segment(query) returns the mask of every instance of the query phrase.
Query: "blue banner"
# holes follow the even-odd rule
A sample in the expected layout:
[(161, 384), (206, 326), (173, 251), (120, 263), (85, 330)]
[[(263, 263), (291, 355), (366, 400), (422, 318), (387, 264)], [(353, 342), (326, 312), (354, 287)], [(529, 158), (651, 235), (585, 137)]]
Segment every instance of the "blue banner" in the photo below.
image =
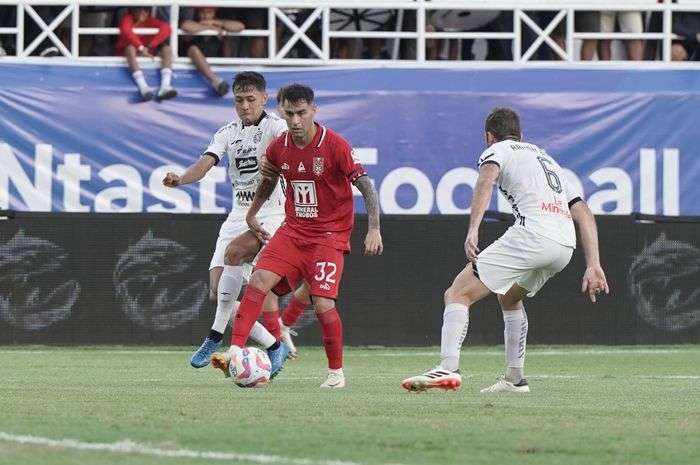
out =
[[(293, 81), (308, 84), (317, 91), (318, 119), (347, 138), (362, 159), (379, 192), (382, 211), (389, 214), (467, 214), (477, 173), (475, 161), (484, 148), (484, 118), (493, 106), (511, 106), (520, 111), (525, 140), (543, 147), (566, 168), (569, 181), (578, 185), (595, 213), (700, 215), (700, 160), (696, 147), (700, 126), (700, 83), (697, 72), (686, 70), (641, 71), (593, 70), (479, 70), (337, 69), (293, 71), (265, 70), (270, 94), (269, 110), (274, 111), (274, 96), (278, 87)], [(40, 211), (222, 213), (231, 207), (231, 189), (223, 166), (216, 167), (201, 183), (178, 189), (165, 188), (160, 182), (168, 170), (181, 170), (199, 157), (215, 131), (235, 116), (231, 96), (217, 99), (195, 71), (176, 71), (174, 82), (180, 94), (174, 101), (141, 103), (127, 69), (110, 67), (54, 66), (1, 64), (0, 69), (0, 209)], [(509, 211), (507, 203), (495, 195), (490, 208)], [(151, 86), (158, 84), (157, 70), (145, 71)], [(360, 213), (364, 209), (358, 196), (356, 204)], [(231, 79), (233, 71), (222, 76)]]

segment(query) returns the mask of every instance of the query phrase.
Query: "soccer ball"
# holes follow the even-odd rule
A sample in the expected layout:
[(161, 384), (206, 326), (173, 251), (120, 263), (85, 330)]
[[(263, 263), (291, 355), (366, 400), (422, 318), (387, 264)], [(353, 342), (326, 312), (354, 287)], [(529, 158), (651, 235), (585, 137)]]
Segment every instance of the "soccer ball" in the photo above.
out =
[(246, 388), (255, 387), (263, 387), (269, 381), (271, 374), (271, 363), (266, 352), (254, 347), (246, 347), (242, 348), (232, 347), (230, 352), (231, 358), (229, 366), (229, 373), (233, 381), (237, 386)]

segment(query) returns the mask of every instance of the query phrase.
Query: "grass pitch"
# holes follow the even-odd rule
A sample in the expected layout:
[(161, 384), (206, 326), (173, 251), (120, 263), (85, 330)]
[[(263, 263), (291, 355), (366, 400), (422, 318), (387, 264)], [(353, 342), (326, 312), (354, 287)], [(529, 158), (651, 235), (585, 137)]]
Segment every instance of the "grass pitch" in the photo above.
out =
[(346, 349), (346, 390), (322, 391), (318, 387), (325, 377), (325, 357), (321, 348), (302, 347), (300, 359), (288, 362), (280, 377), (264, 389), (239, 389), (210, 367), (198, 370), (189, 367), (190, 348), (56, 347), (0, 347), (0, 464), (169, 464), (220, 463), (313, 465), (366, 464), (635, 464), (700, 464), (700, 346), (631, 347), (529, 347), (526, 371), (533, 392), (526, 394), (479, 394), (479, 389), (492, 384), (502, 369), (503, 347), (465, 347), (461, 364), (466, 377), (461, 391), (409, 394), (400, 388), (400, 380), (434, 366), (436, 349)]

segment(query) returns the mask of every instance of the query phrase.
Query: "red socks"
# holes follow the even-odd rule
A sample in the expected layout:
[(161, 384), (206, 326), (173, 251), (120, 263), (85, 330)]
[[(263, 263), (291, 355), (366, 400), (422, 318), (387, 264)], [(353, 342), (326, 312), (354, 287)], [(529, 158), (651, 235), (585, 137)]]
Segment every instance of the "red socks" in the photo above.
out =
[(329, 369), (342, 369), (343, 346), (342, 325), (338, 311), (334, 308), (323, 313), (317, 315), (321, 328), (322, 335), (328, 362)]
[(279, 311), (263, 311), (263, 325), (278, 341), (281, 337), (281, 328), (279, 322)]
[(246, 290), (233, 322), (232, 329), (231, 345), (235, 345), (241, 347), (245, 345), (252, 327), (259, 316), (262, 309), (263, 302), (266, 296), (264, 292), (254, 287), (249, 285)]
[(299, 300), (295, 297), (292, 297), (292, 299), (282, 313), (282, 321), (285, 326), (290, 327), (294, 325), (297, 321), (306, 308), (307, 304)]

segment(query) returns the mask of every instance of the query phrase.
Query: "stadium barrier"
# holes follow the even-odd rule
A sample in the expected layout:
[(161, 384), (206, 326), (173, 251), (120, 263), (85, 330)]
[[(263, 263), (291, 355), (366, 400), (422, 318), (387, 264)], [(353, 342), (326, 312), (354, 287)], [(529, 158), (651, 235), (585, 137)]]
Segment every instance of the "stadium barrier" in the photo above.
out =
[[(208, 265), (223, 215), (33, 213), (0, 211), (0, 344), (34, 343), (89, 344), (198, 344), (209, 328), (215, 307), (208, 299)], [(700, 217), (598, 216), (602, 259), (612, 290), (594, 306), (579, 292), (584, 265), (582, 252), (578, 249), (568, 267), (525, 305), (530, 319), (529, 343), (622, 344), (700, 342), (700, 291), (696, 290), (700, 269)], [(367, 218), (359, 215), (352, 241), (353, 253), (347, 258), (339, 305), (344, 321), (346, 342), (351, 345), (438, 345), (442, 315), (442, 293), (464, 264), (463, 242), (468, 222), (466, 216), (387, 216), (383, 218), (384, 255), (372, 258), (361, 254)], [(502, 318), (495, 298), (489, 297), (472, 308), (468, 344), (502, 343)], [(300, 344), (321, 344), (313, 312), (307, 311), (300, 322)], [(483, 225), (480, 243), (489, 244), (509, 226), (508, 215), (501, 215)]]

